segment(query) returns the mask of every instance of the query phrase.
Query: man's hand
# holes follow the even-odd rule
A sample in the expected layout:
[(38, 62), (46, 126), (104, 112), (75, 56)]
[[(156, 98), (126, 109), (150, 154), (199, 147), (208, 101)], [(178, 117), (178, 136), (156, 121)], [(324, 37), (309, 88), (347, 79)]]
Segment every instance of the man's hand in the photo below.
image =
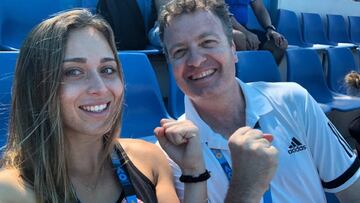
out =
[(269, 134), (264, 134), (259, 130), (248, 127), (243, 127), (238, 129), (235, 133), (230, 136), (228, 144), (231, 152), (233, 172), (232, 181), (231, 179), (229, 193), (232, 191), (238, 191), (238, 197), (240, 191), (243, 197), (255, 200), (256, 199), (260, 199), (267, 189), (278, 165), (278, 150), (273, 146), (271, 144), (273, 137)]
[(267, 39), (270, 40), (272, 38), (274, 39), (275, 45), (282, 49), (286, 49), (288, 45), (288, 43), (287, 41), (284, 37), (284, 36), (277, 32), (273, 30), (268, 30), (266, 34)]
[(160, 121), (161, 127), (157, 127), (154, 131), (157, 138), (161, 146), (171, 159), (177, 163), (183, 172), (183, 174), (190, 175), (197, 175), (204, 172), (205, 170), (204, 162), (198, 134), (198, 128), (190, 121), (186, 120), (178, 121), (170, 119), (163, 119)]
[(258, 50), (259, 48), (260, 41), (257, 36), (257, 35), (249, 31), (248, 31), (245, 33), (246, 37), (246, 46), (247, 50)]

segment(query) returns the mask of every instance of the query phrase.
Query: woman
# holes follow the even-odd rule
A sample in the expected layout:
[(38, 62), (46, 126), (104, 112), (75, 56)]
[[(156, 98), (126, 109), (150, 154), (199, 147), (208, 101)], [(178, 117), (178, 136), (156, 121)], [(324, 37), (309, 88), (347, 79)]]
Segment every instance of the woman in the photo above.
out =
[[(345, 83), (347, 87), (347, 92), (349, 95), (356, 96), (360, 97), (360, 75), (358, 72), (352, 71), (346, 75), (345, 78)], [(358, 153), (360, 153), (360, 116), (358, 116), (350, 123), (349, 128), (350, 135), (355, 139), (357, 143), (356, 146)]]
[[(0, 202), (142, 202), (178, 202), (173, 185), (171, 171), (161, 150), (154, 145), (143, 141), (117, 138), (121, 121), (122, 105), (124, 93), (123, 77), (115, 46), (111, 27), (100, 18), (85, 10), (74, 10), (62, 13), (39, 24), (29, 35), (22, 46), (16, 66), (12, 96), (13, 98), (8, 143), (2, 162), (0, 173)], [(200, 156), (191, 157), (184, 147), (177, 144), (175, 141), (169, 140), (167, 149), (175, 150), (180, 158), (178, 163), (189, 176), (195, 175), (204, 168), (201, 152), (192, 151)], [(169, 122), (179, 130), (173, 137), (186, 137), (187, 144), (198, 145), (197, 129), (190, 123)], [(187, 185), (188, 189), (188, 201), (198, 202), (206, 200), (206, 181), (201, 180)]]

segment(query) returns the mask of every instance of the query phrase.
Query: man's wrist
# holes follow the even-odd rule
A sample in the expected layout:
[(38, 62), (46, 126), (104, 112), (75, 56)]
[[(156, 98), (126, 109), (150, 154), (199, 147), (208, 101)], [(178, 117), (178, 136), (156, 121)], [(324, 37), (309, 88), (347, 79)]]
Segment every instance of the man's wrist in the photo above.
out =
[(199, 175), (205, 171), (206, 169), (204, 164), (200, 164), (202, 165), (192, 168), (185, 168), (187, 169), (183, 168), (182, 169), (181, 168), (182, 174), (187, 175), (195, 176)]
[(266, 32), (272, 31), (276, 31), (276, 29), (273, 25), (269, 25), (265, 27)]

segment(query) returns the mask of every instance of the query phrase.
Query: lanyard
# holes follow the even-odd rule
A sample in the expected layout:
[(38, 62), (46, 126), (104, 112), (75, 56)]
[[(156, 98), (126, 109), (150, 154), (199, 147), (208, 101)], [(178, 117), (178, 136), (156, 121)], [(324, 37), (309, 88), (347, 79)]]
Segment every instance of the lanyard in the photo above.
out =
[[(227, 178), (230, 182), (232, 175), (232, 169), (225, 157), (220, 149), (209, 148), (218, 161), (227, 177)], [(263, 197), (264, 203), (272, 203), (272, 201), (271, 188), (269, 184), (269, 188), (265, 193)], [(260, 128), (259, 123), (257, 122), (254, 127), (255, 128)]]
[(135, 190), (130, 180), (126, 170), (123, 167), (124, 164), (125, 166), (125, 162), (124, 158), (120, 158), (119, 155), (120, 153), (117, 148), (116, 151), (118, 153), (113, 152), (111, 155), (112, 163), (115, 169), (116, 169), (116, 173), (119, 181), (124, 190), (125, 194), (125, 198), (127, 202), (128, 203), (137, 203), (137, 199), (136, 195)]

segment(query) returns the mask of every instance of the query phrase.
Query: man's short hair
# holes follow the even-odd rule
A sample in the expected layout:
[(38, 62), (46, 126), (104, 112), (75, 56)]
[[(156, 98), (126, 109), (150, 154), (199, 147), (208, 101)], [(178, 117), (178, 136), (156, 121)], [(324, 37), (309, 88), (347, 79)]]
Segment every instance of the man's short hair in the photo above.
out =
[[(188, 14), (193, 13), (199, 10), (209, 11), (220, 19), (225, 34), (228, 40), (229, 44), (231, 44), (233, 39), (232, 26), (229, 13), (228, 7), (223, 0), (172, 0), (166, 4), (162, 9), (161, 13), (159, 16), (159, 31), (161, 41), (162, 41), (165, 53), (166, 53), (166, 48), (163, 42), (164, 38), (164, 29), (168, 26), (170, 21), (174, 18), (183, 14)], [(208, 26), (206, 25), (198, 25), (201, 26)]]

